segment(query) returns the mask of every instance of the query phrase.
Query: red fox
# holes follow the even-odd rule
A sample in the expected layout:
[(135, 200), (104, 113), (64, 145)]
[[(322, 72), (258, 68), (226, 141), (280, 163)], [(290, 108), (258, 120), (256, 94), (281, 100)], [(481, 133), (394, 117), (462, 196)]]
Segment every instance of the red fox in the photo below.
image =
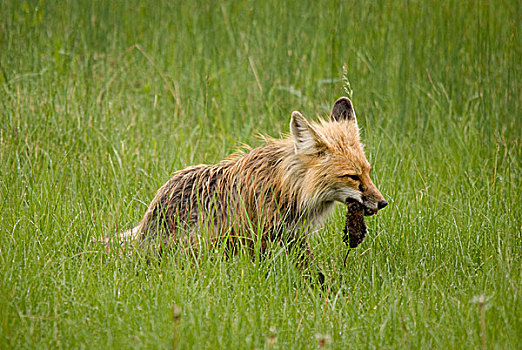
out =
[(265, 146), (245, 151), (216, 165), (198, 165), (175, 172), (170, 180), (159, 189), (138, 226), (121, 234), (122, 241), (136, 241), (141, 245), (151, 245), (161, 250), (166, 241), (175, 245), (196, 243), (202, 234), (211, 240), (252, 247), (259, 241), (263, 250), (270, 241), (278, 240), (297, 245), (302, 257), (299, 264), (306, 268), (313, 259), (307, 237), (332, 211), (335, 202), (346, 203), (357, 200), (365, 209), (365, 215), (372, 215), (388, 204), (370, 178), (371, 166), (365, 156), (359, 137), (359, 131), (352, 103), (348, 98), (342, 97), (335, 102), (329, 120), (321, 120), (317, 123), (308, 121), (301, 113), (294, 111), (291, 116), (289, 137), (282, 139), (265, 138)]

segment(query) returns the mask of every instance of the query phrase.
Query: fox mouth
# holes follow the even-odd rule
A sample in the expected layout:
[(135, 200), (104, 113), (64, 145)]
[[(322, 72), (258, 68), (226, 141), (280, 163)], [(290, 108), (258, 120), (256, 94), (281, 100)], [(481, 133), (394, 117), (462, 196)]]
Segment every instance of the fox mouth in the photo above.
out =
[[(364, 212), (364, 216), (370, 216), (374, 215), (378, 213), (378, 209), (374, 209), (369, 207), (363, 203), (361, 203)], [(356, 199), (352, 198), (347, 198), (345, 202), (345, 204), (353, 203), (354, 202), (358, 202)]]

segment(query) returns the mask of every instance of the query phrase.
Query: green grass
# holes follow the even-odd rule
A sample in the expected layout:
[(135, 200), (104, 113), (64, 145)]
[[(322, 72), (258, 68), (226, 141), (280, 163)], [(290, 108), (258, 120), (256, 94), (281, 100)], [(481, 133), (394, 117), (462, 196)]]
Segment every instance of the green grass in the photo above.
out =
[[(0, 348), (172, 348), (175, 337), (180, 348), (299, 348), (318, 348), (321, 335), (328, 337), (327, 348), (478, 348), (519, 349), (522, 343), (522, 212), (519, 207), (522, 190), (522, 151), (520, 1), (439, 1), (295, 2), (283, 4), (276, 1), (215, 2), (71, 1), (6, 1), (1, 2), (0, 50)], [(243, 144), (260, 145), (257, 132), (274, 136), (287, 132), (290, 112), (297, 109), (309, 117), (326, 113), (337, 97), (344, 95), (343, 65), (353, 89), (353, 98), (368, 156), (374, 166), (373, 179), (391, 204), (376, 217), (368, 218), (370, 234), (343, 266), (346, 247), (342, 244), (343, 208), (312, 238), (312, 247), (329, 280), (325, 292), (310, 287), (294, 264), (295, 257), (274, 247), (272, 259), (255, 263), (242, 254), (229, 261), (207, 250), (198, 260), (175, 254), (149, 266), (137, 256), (122, 258), (91, 242), (91, 238), (131, 227), (139, 221), (154, 194), (174, 170), (193, 164), (217, 162)], [(181, 307), (179, 320), (174, 317), (173, 305)]]

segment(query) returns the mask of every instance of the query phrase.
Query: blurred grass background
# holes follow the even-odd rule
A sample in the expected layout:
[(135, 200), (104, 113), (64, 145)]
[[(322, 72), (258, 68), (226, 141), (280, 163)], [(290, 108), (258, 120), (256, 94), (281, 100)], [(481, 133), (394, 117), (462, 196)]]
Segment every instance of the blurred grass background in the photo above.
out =
[[(522, 253), (522, 216), (519, 205), (522, 181), (522, 153), (520, 1), (364, 1), (360, 2), (198, 1), (2, 1), (0, 15), (0, 348), (315, 348), (324, 340), (327, 348), (519, 348), (522, 341)], [(376, 217), (368, 219), (370, 235), (342, 266), (346, 248), (342, 245), (343, 207), (312, 240), (312, 247), (329, 280), (327, 292), (310, 288), (294, 265), (292, 256), (277, 250), (272, 260), (253, 263), (241, 255), (229, 262), (207, 253), (196, 262), (183, 256), (169, 256), (158, 265), (107, 253), (90, 238), (132, 227), (139, 221), (154, 194), (174, 170), (193, 164), (217, 162), (242, 145), (261, 146), (257, 133), (277, 136), (287, 133), (290, 111), (300, 110), (309, 118), (326, 114), (335, 100), (347, 92), (344, 77), (349, 80), (367, 154), (374, 166), (373, 179), (391, 204)], [(180, 320), (174, 320), (173, 304), (181, 308)]]

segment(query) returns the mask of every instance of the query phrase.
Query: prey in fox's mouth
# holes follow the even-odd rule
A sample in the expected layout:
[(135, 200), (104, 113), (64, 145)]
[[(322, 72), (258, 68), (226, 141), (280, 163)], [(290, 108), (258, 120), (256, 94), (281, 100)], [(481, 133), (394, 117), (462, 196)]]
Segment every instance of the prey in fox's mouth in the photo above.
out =
[[(349, 197), (345, 202), (347, 209), (345, 226), (343, 232), (343, 242), (351, 248), (355, 248), (362, 243), (368, 231), (364, 216), (371, 216), (377, 214), (378, 210), (384, 208), (387, 204), (384, 200), (377, 205), (377, 209), (370, 208), (357, 200)], [(344, 261), (346, 265), (346, 260), (347, 254)]]

